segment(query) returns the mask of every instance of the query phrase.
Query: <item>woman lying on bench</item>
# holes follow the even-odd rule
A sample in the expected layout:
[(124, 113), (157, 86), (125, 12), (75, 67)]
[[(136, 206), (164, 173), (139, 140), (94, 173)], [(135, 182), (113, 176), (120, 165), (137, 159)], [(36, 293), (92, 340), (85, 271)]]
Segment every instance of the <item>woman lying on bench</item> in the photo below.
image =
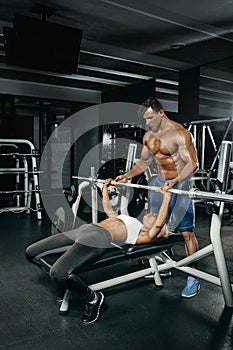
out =
[[(90, 264), (96, 261), (110, 248), (114, 245), (150, 243), (167, 235), (166, 219), (168, 214), (170, 201), (172, 194), (164, 189), (160, 191), (163, 195), (163, 201), (158, 214), (146, 214), (143, 218), (142, 223), (135, 218), (123, 214), (119, 215), (113, 210), (108, 193), (108, 188), (111, 183), (111, 179), (107, 179), (104, 185), (102, 202), (104, 210), (108, 218), (96, 224), (85, 224), (70, 231), (53, 235), (39, 241), (26, 248), (26, 256), (29, 261), (41, 267), (40, 259), (54, 252), (58, 252), (67, 247), (66, 251), (60, 256), (52, 266), (49, 273), (52, 278), (62, 284), (68, 289), (77, 291), (83, 296), (85, 303), (84, 313), (80, 320), (84, 323), (92, 323), (98, 319), (100, 309), (104, 299), (103, 292), (93, 292), (84, 281), (77, 275), (84, 265)], [(75, 270), (75, 274), (71, 272)]]

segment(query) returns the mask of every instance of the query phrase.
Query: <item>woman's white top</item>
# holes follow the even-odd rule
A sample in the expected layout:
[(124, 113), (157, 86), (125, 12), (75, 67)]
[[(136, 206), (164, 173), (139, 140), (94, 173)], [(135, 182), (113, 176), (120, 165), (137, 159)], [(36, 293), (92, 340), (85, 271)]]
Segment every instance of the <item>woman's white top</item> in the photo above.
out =
[(135, 218), (132, 217), (124, 214), (121, 214), (117, 216), (117, 218), (123, 221), (126, 226), (127, 230), (127, 238), (125, 241), (126, 244), (135, 244), (138, 237), (140, 231), (143, 225), (140, 221)]

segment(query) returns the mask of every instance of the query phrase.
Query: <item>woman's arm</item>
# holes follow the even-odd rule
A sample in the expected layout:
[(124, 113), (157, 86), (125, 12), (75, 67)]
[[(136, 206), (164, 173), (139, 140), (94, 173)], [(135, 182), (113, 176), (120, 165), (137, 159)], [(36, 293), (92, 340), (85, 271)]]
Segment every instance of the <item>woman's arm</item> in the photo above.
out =
[(103, 189), (102, 196), (103, 194), (102, 200), (103, 208), (105, 212), (108, 217), (116, 217), (118, 215), (113, 209), (110, 200), (108, 192), (108, 187), (110, 186), (112, 179), (108, 178), (110, 179), (106, 179)]
[(163, 195), (163, 199), (156, 221), (153, 225), (147, 232), (140, 234), (136, 242), (136, 244), (150, 243), (154, 241), (155, 241), (156, 238), (159, 238), (161, 231), (161, 230), (164, 226), (165, 225), (169, 210), (170, 200), (171, 202), (172, 193), (161, 190), (161, 192)]
[(169, 210), (170, 200), (171, 202), (172, 193), (168, 192), (164, 192), (163, 195), (163, 199), (158, 215), (156, 222), (149, 231), (148, 234), (148, 235), (152, 242), (159, 234), (164, 225), (165, 225)]

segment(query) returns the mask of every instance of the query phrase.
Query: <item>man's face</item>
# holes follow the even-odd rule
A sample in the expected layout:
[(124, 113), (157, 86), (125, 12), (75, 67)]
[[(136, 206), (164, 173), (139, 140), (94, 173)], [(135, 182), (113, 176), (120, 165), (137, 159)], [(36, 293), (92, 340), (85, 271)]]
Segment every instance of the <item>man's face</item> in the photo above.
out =
[(157, 131), (159, 128), (161, 122), (164, 115), (164, 112), (161, 108), (157, 113), (156, 111), (151, 108), (153, 107), (148, 107), (144, 113), (143, 117), (146, 123), (153, 131)]

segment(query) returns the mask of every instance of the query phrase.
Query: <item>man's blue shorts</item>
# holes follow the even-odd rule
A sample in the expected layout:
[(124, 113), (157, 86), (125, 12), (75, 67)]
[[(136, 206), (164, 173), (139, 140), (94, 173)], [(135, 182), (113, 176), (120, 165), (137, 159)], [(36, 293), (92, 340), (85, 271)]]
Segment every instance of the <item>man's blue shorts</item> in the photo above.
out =
[[(179, 231), (181, 232), (186, 231), (193, 231), (195, 224), (195, 214), (194, 203), (192, 199), (187, 195), (181, 195), (173, 194), (171, 200), (167, 222), (170, 230)], [(160, 192), (150, 191), (150, 212), (154, 213), (158, 213), (163, 199), (163, 196)], [(176, 184), (173, 188), (176, 189), (187, 190), (189, 191), (192, 187), (192, 183), (191, 179), (188, 179)], [(166, 181), (172, 179), (164, 179), (158, 176), (157, 176), (148, 184), (151, 186), (155, 186), (159, 187), (163, 186)]]

